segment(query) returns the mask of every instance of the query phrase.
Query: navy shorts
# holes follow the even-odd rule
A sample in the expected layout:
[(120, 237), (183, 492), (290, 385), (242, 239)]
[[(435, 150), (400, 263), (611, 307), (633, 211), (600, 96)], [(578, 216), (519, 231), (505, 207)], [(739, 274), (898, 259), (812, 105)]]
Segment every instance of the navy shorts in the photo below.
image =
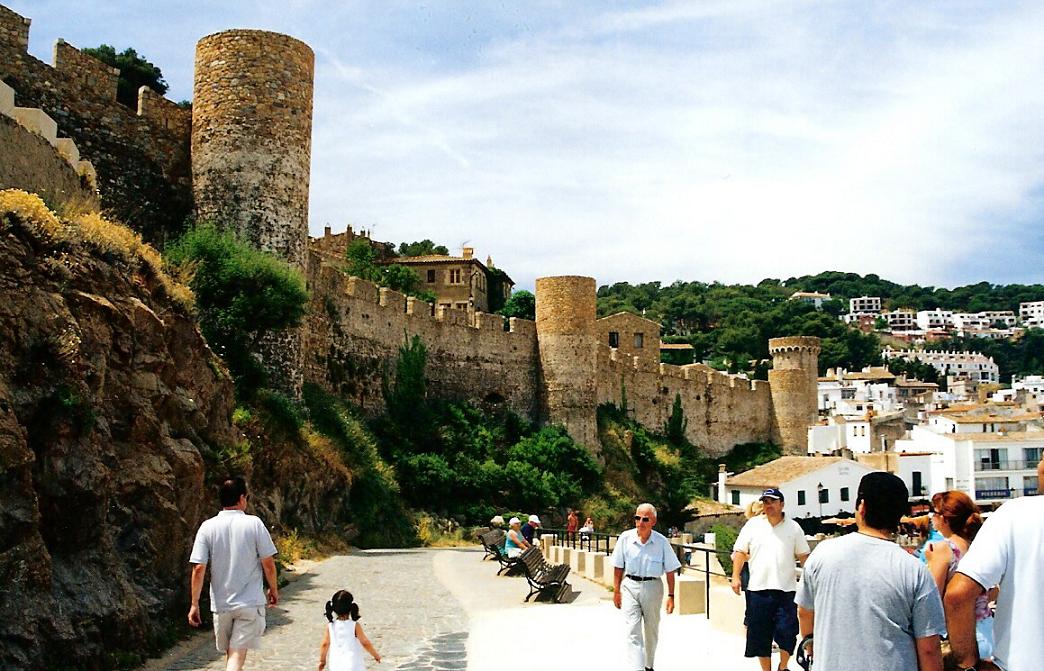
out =
[(794, 602), (795, 592), (785, 592), (778, 590), (747, 591), (749, 602), (746, 614), (747, 628), (745, 657), (771, 657), (773, 640), (781, 650), (792, 654), (797, 642), (798, 626), (796, 607)]

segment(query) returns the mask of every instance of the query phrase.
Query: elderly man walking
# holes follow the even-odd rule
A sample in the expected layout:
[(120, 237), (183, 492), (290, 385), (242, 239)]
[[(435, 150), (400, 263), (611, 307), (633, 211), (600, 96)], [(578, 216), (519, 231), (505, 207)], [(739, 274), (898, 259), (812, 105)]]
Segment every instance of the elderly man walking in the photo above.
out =
[(732, 587), (736, 595), (741, 592), (741, 570), (749, 561), (750, 575), (747, 591), (748, 600), (745, 656), (758, 658), (762, 671), (770, 671), (773, 640), (778, 645), (780, 656), (779, 670), (787, 670), (790, 657), (797, 642), (798, 626), (794, 597), (797, 588), (795, 560), (803, 563), (808, 556), (810, 549), (800, 525), (784, 515), (784, 496), (778, 489), (770, 488), (763, 492), (761, 499), (764, 514), (753, 517), (744, 525), (734, 545)]
[(258, 517), (245, 514), (247, 493), (245, 481), (239, 477), (228, 477), (219, 487), (219, 496), (222, 509), (217, 516), (204, 521), (197, 533), (190, 557), (191, 570), (191, 606), (187, 619), (191, 626), (200, 627), (199, 602), (207, 566), (211, 569), (210, 596), (217, 650), (226, 654), (226, 671), (240, 671), (244, 664), (248, 650), (258, 648), (266, 625), (266, 598), (262, 591), (262, 573), (269, 584), (267, 605), (272, 606), (278, 603), (277, 573), (273, 557), (277, 552), (267, 529)]
[(614, 569), (614, 606), (623, 610), (628, 631), (627, 671), (652, 671), (658, 638), (660, 611), (663, 600), (663, 583), (661, 576), (665, 574), (668, 588), (666, 611), (669, 615), (674, 609), (675, 572), (680, 568), (680, 563), (668, 540), (653, 529), (657, 520), (656, 509), (648, 502), (637, 507), (634, 517), (635, 528), (622, 533), (618, 539), (611, 558)]
[[(1029, 671), (1044, 668), (1044, 606), (1040, 597), (1044, 591), (1044, 458), (1038, 465), (1038, 496), (1027, 496), (1006, 502), (986, 520), (945, 591), (946, 614), (951, 646), (959, 668), (982, 671), (999, 668), (1005, 671)], [(977, 649), (975, 629), (975, 602), (987, 589), (998, 583), (1000, 587), (995, 617), (995, 641), (993, 662), (981, 660)]]

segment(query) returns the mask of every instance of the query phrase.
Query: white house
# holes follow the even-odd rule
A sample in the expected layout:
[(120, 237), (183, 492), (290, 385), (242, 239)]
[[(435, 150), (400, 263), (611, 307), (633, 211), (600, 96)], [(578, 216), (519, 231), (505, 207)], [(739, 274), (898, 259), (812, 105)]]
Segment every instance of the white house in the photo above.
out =
[(918, 311), (916, 317), (916, 323), (921, 330), (945, 330), (954, 327), (953, 312), (939, 309)]
[(894, 350), (886, 347), (882, 352), (882, 358), (887, 361), (895, 358), (921, 361), (932, 365), (942, 377), (953, 376), (968, 379), (977, 382), (995, 383), (999, 381), (999, 367), (992, 358), (976, 352), (920, 350)]
[(1044, 301), (1035, 301), (1033, 302), (1024, 302), (1020, 303), (1019, 318), (1022, 324), (1029, 327), (1039, 327), (1044, 325)]
[(1044, 376), (1038, 375), (1030, 375), (1021, 377), (1013, 375), (1010, 389), (1005, 389), (995, 392), (991, 399), (997, 402), (1014, 401), (1018, 398), (1020, 391), (1024, 391), (1025, 399), (1027, 403), (1041, 403), (1044, 399)]
[(849, 310), (849, 314), (868, 314), (875, 315), (881, 312), (882, 303), (880, 297), (861, 296), (863, 297), (851, 298), (849, 302), (850, 303)]
[(881, 316), (887, 321), (889, 329), (893, 331), (907, 331), (917, 329), (917, 320), (916, 322), (917, 313), (911, 309), (900, 308), (896, 310), (881, 313)]
[(792, 517), (826, 517), (842, 512), (853, 512), (860, 478), (876, 469), (842, 457), (817, 457), (785, 456), (739, 474), (719, 473), (718, 492), (719, 502), (740, 506), (744, 506), (759, 499), (764, 490), (771, 487), (779, 489), (785, 497), (785, 512)]
[(1036, 468), (1044, 451), (1044, 431), (1002, 431), (990, 433), (968, 432), (939, 433), (926, 426), (917, 426), (911, 431), (910, 438), (896, 441), (895, 450), (902, 453), (931, 453), (931, 457), (919, 476), (928, 496), (934, 492), (957, 489), (965, 492), (980, 504), (1000, 502), (1014, 497), (1036, 495), (1039, 485)]
[(811, 292), (797, 291), (790, 295), (789, 300), (797, 300), (811, 304), (818, 310), (822, 309), (822, 304), (826, 301), (831, 300), (831, 295), (817, 292)]

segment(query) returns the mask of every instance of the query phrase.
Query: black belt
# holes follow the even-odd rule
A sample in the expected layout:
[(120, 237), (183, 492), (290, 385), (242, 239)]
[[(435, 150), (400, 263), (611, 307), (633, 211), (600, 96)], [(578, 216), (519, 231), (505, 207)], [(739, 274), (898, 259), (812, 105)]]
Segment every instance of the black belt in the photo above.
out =
[(626, 577), (632, 580), (637, 581), (646, 581), (659, 580), (660, 578), (659, 576), (653, 577), (646, 577), (631, 575), (627, 574)]

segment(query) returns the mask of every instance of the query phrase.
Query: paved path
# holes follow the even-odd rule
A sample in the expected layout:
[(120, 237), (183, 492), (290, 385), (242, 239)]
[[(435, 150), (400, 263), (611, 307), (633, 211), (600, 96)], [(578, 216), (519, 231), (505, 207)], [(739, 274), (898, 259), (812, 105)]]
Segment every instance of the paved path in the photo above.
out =
[[(281, 605), (269, 613), (269, 628), (264, 637), (263, 650), (250, 652), (246, 669), (281, 671), (315, 670), (325, 623), (322, 606), (337, 589), (350, 589), (361, 606), (363, 627), (385, 660), (379, 666), (370, 661), (368, 668), (399, 669), (406, 671), (497, 671), (521, 665), (554, 671), (577, 669), (619, 670), (623, 652), (622, 616), (612, 607), (611, 592), (578, 576), (569, 578), (575, 589), (569, 604), (523, 603), (527, 588), (523, 578), (496, 576), (497, 564), (481, 560), (481, 550), (418, 549), (410, 550), (361, 551), (319, 562), (281, 592)], [(702, 615), (663, 617), (656, 667), (661, 670), (700, 668), (720, 670), (757, 668), (755, 662), (743, 659), (741, 638), (714, 630)], [(212, 636), (205, 632), (145, 667), (144, 671), (222, 671), (224, 659), (213, 649)]]

